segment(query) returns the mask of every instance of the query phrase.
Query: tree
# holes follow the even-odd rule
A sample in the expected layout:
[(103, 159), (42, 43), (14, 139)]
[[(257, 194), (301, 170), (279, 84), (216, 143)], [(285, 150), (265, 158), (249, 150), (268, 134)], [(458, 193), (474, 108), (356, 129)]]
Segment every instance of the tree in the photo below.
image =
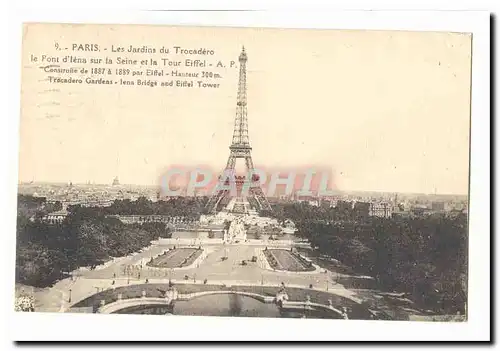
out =
[(465, 214), (449, 217), (439, 215), (417, 218), (390, 219), (386, 218), (363, 218), (355, 220), (346, 206), (324, 209), (311, 206), (306, 203), (276, 204), (271, 212), (263, 214), (279, 219), (283, 216), (292, 220), (301, 236), (309, 240), (311, 246), (321, 253), (335, 258), (348, 265), (358, 272), (375, 276), (382, 290), (410, 292), (412, 299), (426, 308), (431, 308), (440, 313), (452, 313), (465, 311), (467, 266), (467, 218)]
[(17, 249), (16, 260), (16, 281), (22, 282), (25, 284), (37, 287), (44, 287), (52, 284), (63, 275), (53, 258), (54, 253), (40, 245), (36, 244), (31, 244)]
[(107, 249), (107, 239), (104, 233), (104, 226), (88, 221), (81, 223), (77, 229), (77, 239), (79, 244), (76, 253), (76, 261), (83, 266), (99, 264), (108, 258)]
[[(102, 263), (110, 257), (118, 257), (127, 255), (149, 245), (151, 241), (163, 237), (171, 237), (171, 232), (164, 223), (153, 222), (141, 224), (134, 224), (126, 225), (116, 218), (106, 216), (110, 212), (107, 208), (74, 206), (68, 208), (69, 213), (64, 222), (60, 224), (49, 224), (36, 219), (32, 222), (29, 217), (41, 209), (45, 202), (31, 197), (19, 197), (17, 235), (16, 282), (42, 287), (50, 285), (58, 279), (64, 277), (64, 273), (82, 266), (95, 266)], [(134, 212), (130, 201), (118, 201), (114, 203), (115, 209)], [(149, 202), (142, 198), (143, 209), (148, 206)]]

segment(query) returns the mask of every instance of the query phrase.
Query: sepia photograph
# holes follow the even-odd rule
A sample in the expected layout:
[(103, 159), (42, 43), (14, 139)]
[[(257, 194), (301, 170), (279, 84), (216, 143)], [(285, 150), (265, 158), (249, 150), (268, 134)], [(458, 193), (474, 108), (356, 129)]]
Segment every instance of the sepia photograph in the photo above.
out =
[(283, 319), (467, 323), (469, 280), (470, 146), (472, 57), (473, 35), (469, 32), (239, 27), (26, 22), (22, 29), (21, 99), (17, 201), (14, 310), (19, 313), (159, 315), (181, 320), (200, 317)]

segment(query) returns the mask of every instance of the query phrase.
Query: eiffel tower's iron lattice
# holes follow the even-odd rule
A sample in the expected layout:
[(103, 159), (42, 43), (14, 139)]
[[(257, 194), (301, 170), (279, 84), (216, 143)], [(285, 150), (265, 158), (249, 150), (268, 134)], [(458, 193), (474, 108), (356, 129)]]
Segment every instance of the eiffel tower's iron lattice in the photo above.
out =
[[(239, 59), (240, 66), (239, 71), (239, 77), (237, 99), (237, 105), (233, 135), (232, 142), (229, 148), (230, 153), (224, 174), (235, 174), (236, 159), (244, 159), (247, 172), (247, 174), (252, 174), (254, 167), (251, 155), (251, 148), (249, 140), (247, 112), (247, 95), (246, 72), (247, 55), (243, 46)], [(214, 193), (208, 201), (207, 206), (210, 212), (214, 212), (222, 206), (227, 205), (231, 197), (230, 191), (226, 189), (220, 181)], [(253, 186), (248, 188), (248, 194), (246, 197), (251, 207), (258, 210), (271, 210), (269, 203), (264, 194), (260, 186)], [(244, 181), (251, 182), (258, 179), (256, 175), (251, 179), (245, 179), (245, 177), (235, 176), (236, 186), (240, 193)]]

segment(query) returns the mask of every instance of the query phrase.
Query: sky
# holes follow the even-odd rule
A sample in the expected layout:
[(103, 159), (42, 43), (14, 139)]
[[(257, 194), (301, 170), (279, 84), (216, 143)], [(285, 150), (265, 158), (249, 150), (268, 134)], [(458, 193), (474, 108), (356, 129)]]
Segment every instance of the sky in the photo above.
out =
[[(32, 24), (25, 28), (23, 46), (22, 96), (19, 181), (87, 182), (110, 183), (116, 175), (121, 183), (154, 185), (171, 165), (190, 167), (203, 165), (217, 172), (223, 170), (228, 158), (236, 108), (238, 67), (228, 67), (231, 60), (236, 61), (243, 44), (247, 52), (248, 118), (253, 160), (257, 168), (290, 170), (311, 166), (331, 169), (335, 188), (347, 191), (355, 190), (455, 194), (468, 194), (471, 38), (468, 34), (419, 32), (218, 28), (106, 25), (50, 25)], [(130, 46), (205, 48), (215, 51), (211, 61), (221, 60), (227, 66), (216, 71), (223, 76), (218, 89), (52, 84), (47, 82), (40, 63), (30, 62), (30, 55), (55, 55), (54, 42), (70, 47), (74, 43), (96, 43), (102, 47)], [(80, 57), (133, 56), (108, 52), (77, 52)], [(136, 57), (163, 56), (140, 54)]]

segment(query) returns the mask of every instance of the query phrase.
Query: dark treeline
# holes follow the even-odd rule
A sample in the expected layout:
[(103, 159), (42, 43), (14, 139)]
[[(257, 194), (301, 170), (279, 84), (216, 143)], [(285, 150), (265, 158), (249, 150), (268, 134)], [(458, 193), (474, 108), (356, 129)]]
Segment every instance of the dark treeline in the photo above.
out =
[(29, 217), (33, 217), (40, 218), (49, 213), (58, 211), (62, 210), (62, 202), (58, 201), (47, 203), (45, 197), (35, 197), (28, 195), (22, 195), (21, 193), (18, 197), (18, 211), (20, 211), (24, 214)]
[(289, 218), (296, 223), (298, 234), (308, 239), (311, 244), (319, 253), (334, 257), (357, 272), (376, 278), (382, 290), (408, 293), (413, 301), (426, 308), (431, 309), (438, 313), (464, 313), (467, 295), (467, 216), (463, 213), (450, 218), (438, 214), (421, 217), (391, 219), (372, 217), (361, 220), (352, 220), (352, 215), (347, 213), (336, 213), (336, 208), (319, 208), (302, 203), (298, 204), (276, 205), (273, 214), (279, 220)]
[(88, 208), (77, 206), (69, 207), (69, 214), (61, 224), (50, 224), (40, 221), (38, 217), (33, 217), (39, 207), (44, 206), (37, 199), (26, 197), (19, 197), (17, 233), (16, 282), (39, 287), (45, 287), (64, 277), (65, 272), (69, 272), (79, 267), (86, 266), (94, 267), (106, 261), (111, 257), (120, 257), (137, 251), (160, 237), (170, 237), (171, 233), (164, 223), (125, 224), (115, 218), (107, 217), (100, 208)]
[(154, 202), (144, 197), (140, 197), (135, 201), (127, 200), (115, 200), (111, 206), (99, 208), (102, 214), (113, 215), (157, 215), (180, 216), (196, 219), (198, 219), (200, 214), (204, 213), (207, 200), (205, 197), (179, 197), (171, 198), (167, 201), (159, 200), (161, 201)]

